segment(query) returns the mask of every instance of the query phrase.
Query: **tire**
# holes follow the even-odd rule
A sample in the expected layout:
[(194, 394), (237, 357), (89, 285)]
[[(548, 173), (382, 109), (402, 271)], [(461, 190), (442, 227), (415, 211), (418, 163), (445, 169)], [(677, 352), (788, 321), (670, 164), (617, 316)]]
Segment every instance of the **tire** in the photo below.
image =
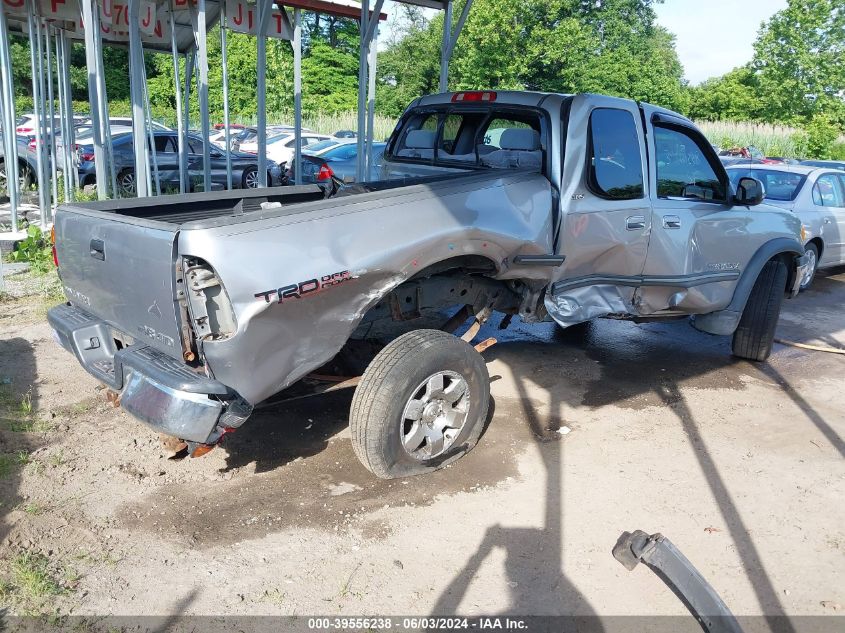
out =
[(779, 317), (787, 280), (787, 267), (781, 260), (771, 260), (764, 265), (753, 287), (740, 319), (739, 325), (733, 336), (732, 351), (735, 356), (754, 361), (765, 361), (771, 353), (775, 330)]
[(251, 167), (244, 170), (242, 177), (242, 188), (246, 189), (259, 188), (260, 184), (258, 181), (258, 171), (255, 167)]
[(811, 267), (807, 275), (802, 281), (800, 286), (800, 290), (803, 291), (809, 288), (814, 280), (818, 265), (819, 254), (817, 245), (810, 243), (805, 248), (805, 254), (807, 254), (810, 259)]
[[(34, 172), (26, 162), (20, 162), (18, 169), (18, 176), (19, 190), (22, 192), (28, 191), (34, 182)], [(0, 180), (8, 192), (5, 160), (0, 159)]]
[(135, 197), (137, 194), (137, 187), (135, 171), (132, 169), (124, 169), (118, 173), (116, 177), (118, 192), (121, 197)]
[(377, 477), (387, 479), (423, 474), (439, 469), (459, 459), (476, 445), (483, 430), (489, 407), (489, 378), (484, 360), (474, 348), (457, 337), (439, 330), (415, 330), (395, 339), (377, 354), (364, 373), (353, 397), (350, 416), (350, 427), (353, 449), (360, 462)]

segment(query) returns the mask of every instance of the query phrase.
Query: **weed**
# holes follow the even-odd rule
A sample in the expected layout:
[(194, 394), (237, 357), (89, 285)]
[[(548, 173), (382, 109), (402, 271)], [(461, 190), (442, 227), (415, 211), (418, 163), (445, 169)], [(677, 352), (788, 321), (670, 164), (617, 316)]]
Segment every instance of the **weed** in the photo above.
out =
[(45, 420), (35, 419), (27, 419), (23, 420), (12, 420), (8, 421), (8, 427), (11, 432), (20, 432), (43, 433), (51, 431), (54, 427), (53, 424)]
[(27, 514), (31, 516), (37, 516), (45, 511), (44, 507), (34, 502), (31, 502), (23, 506), (23, 511)]
[(49, 456), (48, 461), (54, 468), (64, 465), (67, 461), (65, 457), (63, 449), (61, 449), (56, 453), (54, 453)]
[(25, 262), (29, 263), (31, 271), (37, 275), (42, 275), (47, 273), (53, 268), (51, 246), (48, 239), (39, 227), (35, 225), (29, 225), (27, 228), (27, 238), (20, 242), (17, 246), (15, 251), (11, 253), (11, 260), (17, 262)]
[(32, 415), (33, 407), (32, 396), (32, 392), (31, 387), (24, 395), (21, 400), (19, 405), (19, 409), (22, 414), (26, 416)]
[(63, 594), (65, 589), (56, 578), (50, 567), (50, 560), (42, 554), (29, 552), (22, 552), (11, 561), (11, 586), (7, 586), (6, 592), (14, 596), (27, 612), (38, 611), (47, 598)]
[(12, 454), (0, 454), (0, 479), (3, 479), (9, 476), (18, 468), (29, 463), (29, 454), (25, 451), (19, 451), (18, 453)]

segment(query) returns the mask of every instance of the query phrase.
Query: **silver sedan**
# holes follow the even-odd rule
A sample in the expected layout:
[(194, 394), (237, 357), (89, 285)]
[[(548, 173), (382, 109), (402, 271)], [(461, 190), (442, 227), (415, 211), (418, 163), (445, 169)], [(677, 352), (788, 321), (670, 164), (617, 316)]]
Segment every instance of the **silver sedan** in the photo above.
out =
[(801, 283), (802, 291), (811, 285), (817, 269), (845, 264), (845, 172), (828, 167), (817, 167), (801, 165), (754, 165), (727, 167), (730, 178), (735, 187), (740, 178), (750, 175), (764, 183), (766, 203), (792, 210), (802, 222), (805, 248), (811, 264)]

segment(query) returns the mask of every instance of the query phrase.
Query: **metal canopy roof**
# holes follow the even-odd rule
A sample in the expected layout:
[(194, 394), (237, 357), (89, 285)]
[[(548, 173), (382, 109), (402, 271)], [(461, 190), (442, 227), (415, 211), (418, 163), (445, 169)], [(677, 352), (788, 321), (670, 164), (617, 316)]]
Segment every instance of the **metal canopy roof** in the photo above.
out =
[[(285, 8), (294, 8), (358, 20), (360, 16), (360, 3), (349, 0), (284, 0), (273, 4), (281, 5)], [(154, 52), (171, 53), (169, 14), (170, 0), (157, 0), (158, 16), (162, 29), (161, 36), (150, 35), (142, 33), (141, 37), (145, 51)], [(190, 9), (174, 10), (174, 20), (176, 35), (176, 45), (179, 53), (188, 53), (194, 46), (195, 42)], [(64, 30), (68, 37), (75, 41), (84, 42), (84, 37), (79, 20), (56, 20), (51, 22), (54, 27)], [(210, 29), (218, 23), (220, 18), (222, 0), (206, 0), (206, 29)], [(11, 15), (7, 16), (9, 30), (27, 36), (26, 15)], [(128, 47), (128, 35), (116, 34), (113, 38), (103, 32), (102, 39), (105, 46)], [(440, 8), (444, 3), (437, 0), (395, 0), (403, 3), (436, 8)], [(385, 21), (388, 16), (384, 13), (379, 13), (379, 21)]]

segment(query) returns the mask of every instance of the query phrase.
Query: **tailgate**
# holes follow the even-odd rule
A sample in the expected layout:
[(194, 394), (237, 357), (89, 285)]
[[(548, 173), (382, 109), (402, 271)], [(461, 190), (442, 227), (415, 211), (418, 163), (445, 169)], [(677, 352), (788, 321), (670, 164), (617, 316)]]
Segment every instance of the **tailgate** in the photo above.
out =
[(175, 246), (178, 226), (134, 219), (109, 213), (63, 207), (58, 210), (55, 221), (57, 254), (60, 274), (66, 295), (71, 302), (103, 320), (116, 329), (143, 343), (147, 343), (176, 358), (182, 359), (181, 322), (175, 284)]

